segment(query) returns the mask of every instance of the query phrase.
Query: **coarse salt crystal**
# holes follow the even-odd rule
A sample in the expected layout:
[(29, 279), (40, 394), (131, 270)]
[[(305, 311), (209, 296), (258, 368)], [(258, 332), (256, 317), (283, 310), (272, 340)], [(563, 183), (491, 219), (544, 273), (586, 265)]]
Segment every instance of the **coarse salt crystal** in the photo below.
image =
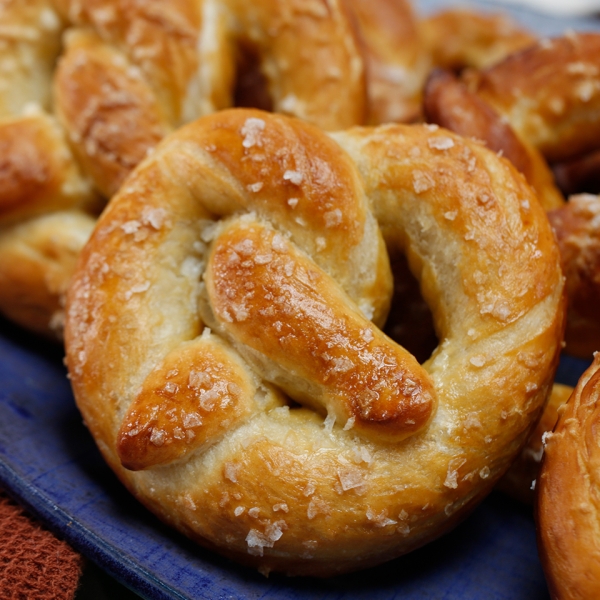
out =
[(300, 185), (304, 178), (303, 174), (301, 172), (293, 170), (286, 170), (283, 176), (283, 179), (290, 182), (295, 185)]
[(428, 143), (429, 147), (433, 149), (442, 150), (446, 150), (451, 148), (455, 145), (453, 139), (449, 137), (441, 136), (429, 138)]
[(264, 120), (251, 117), (246, 120), (241, 130), (241, 133), (244, 138), (242, 142), (243, 147), (248, 148), (261, 145), (261, 141), (260, 137), (265, 128), (266, 124)]

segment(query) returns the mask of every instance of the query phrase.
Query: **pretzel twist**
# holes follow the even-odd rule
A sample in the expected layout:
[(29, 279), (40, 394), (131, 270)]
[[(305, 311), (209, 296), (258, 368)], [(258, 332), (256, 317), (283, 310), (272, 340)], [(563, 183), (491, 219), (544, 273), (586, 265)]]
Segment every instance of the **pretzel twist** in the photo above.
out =
[(557, 599), (595, 598), (600, 591), (600, 573), (598, 562), (600, 557), (598, 507), (598, 423), (600, 388), (600, 355), (596, 354), (592, 363), (580, 379), (568, 402), (563, 406), (554, 431), (546, 436), (543, 462), (538, 482), (536, 515), (540, 556), (552, 598)]
[[(416, 548), (453, 527), (491, 488), (517, 454), (550, 389), (560, 347), (564, 308), (559, 257), (549, 226), (532, 193), (510, 164), (480, 146), (441, 130), (402, 125), (349, 131), (329, 136), (306, 123), (258, 111), (234, 110), (207, 116), (169, 136), (136, 170), (109, 204), (81, 257), (68, 298), (66, 333), (67, 361), (77, 403), (106, 460), (130, 490), (156, 514), (202, 544), (262, 570), (324, 576), (369, 566)], [(406, 252), (432, 309), (442, 343), (423, 366), (380, 331), (392, 290), (388, 259), (371, 204), (391, 250)]]

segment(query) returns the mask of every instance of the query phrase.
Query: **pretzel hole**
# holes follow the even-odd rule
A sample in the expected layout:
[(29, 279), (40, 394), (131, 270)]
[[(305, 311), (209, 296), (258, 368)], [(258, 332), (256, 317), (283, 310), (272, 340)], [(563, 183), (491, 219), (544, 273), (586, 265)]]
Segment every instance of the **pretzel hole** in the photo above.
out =
[(413, 355), (419, 363), (426, 362), (440, 342), (436, 333), (432, 314), (421, 293), (419, 282), (409, 269), (407, 258), (404, 254), (399, 253), (391, 257), (391, 266), (394, 277), (394, 290), (389, 314), (383, 330), (392, 339)]
[(434, 411), (437, 402), (433, 385), (427, 373), (407, 351), (394, 343), (362, 315), (338, 284), (284, 236), (265, 224), (239, 220), (227, 225), (213, 243), (205, 276), (208, 300), (220, 327), (245, 356), (267, 374), (266, 378), (297, 402), (334, 417), (341, 424), (350, 424), (355, 432), (367, 438), (396, 443), (424, 428)]
[(261, 109), (269, 112), (273, 112), (273, 103), (269, 88), (267, 79), (261, 69), (261, 63), (258, 51), (250, 42), (240, 44), (237, 56), (236, 67), (236, 73), (233, 96), (234, 100), (234, 106)]

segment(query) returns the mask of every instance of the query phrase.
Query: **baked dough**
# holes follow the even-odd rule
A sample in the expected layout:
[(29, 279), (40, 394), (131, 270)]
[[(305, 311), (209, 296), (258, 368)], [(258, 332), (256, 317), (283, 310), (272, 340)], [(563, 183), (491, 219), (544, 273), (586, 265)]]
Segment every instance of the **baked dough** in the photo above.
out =
[[(105, 459), (130, 491), (159, 517), (203, 545), (264, 572), (328, 576), (370, 566), (412, 550), (443, 534), (463, 519), (492, 488), (520, 451), (551, 389), (563, 333), (564, 301), (559, 256), (548, 222), (533, 193), (511, 164), (480, 145), (438, 128), (402, 125), (355, 129), (329, 136), (304, 122), (266, 112), (237, 109), (205, 117), (169, 135), (135, 171), (107, 207), (82, 255), (68, 297), (66, 331), (67, 364), (78, 406)], [(390, 252), (405, 252), (433, 313), (440, 344), (423, 366), (381, 332), (392, 288), (386, 245)]]

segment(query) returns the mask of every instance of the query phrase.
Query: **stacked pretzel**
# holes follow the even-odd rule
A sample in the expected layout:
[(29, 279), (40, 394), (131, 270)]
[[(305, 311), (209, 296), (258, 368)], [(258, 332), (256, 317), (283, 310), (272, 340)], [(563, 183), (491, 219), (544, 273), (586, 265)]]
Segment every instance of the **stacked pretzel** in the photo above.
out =
[[(589, 357), (599, 340), (598, 198), (579, 195), (565, 204), (548, 161), (565, 189), (574, 189), (595, 159), (600, 72), (597, 35), (570, 36), (543, 43), (502, 19), (453, 10), (419, 22), (406, 2), (322, 1), (156, 0), (150, 4), (129, 0), (5, 0), (0, 3), (0, 52), (4, 55), (0, 105), (0, 311), (37, 332), (62, 331), (63, 302), (68, 289), (66, 352), (77, 403), (105, 458), (132, 493), (159, 516), (204, 545), (263, 570), (324, 576), (370, 566), (416, 548), (453, 527), (484, 497), (518, 457), (549, 396), (564, 334), (563, 272), (569, 299), (567, 349)], [(432, 316), (438, 348), (417, 359), (382, 332), (405, 261)], [(233, 105), (249, 105), (298, 118), (277, 117), (263, 111), (221, 110)], [(424, 85), (432, 64), (463, 74), (434, 73)], [(570, 76), (569, 94), (551, 87)], [(542, 200), (559, 241), (558, 247), (538, 199)], [(443, 125), (384, 125), (427, 120)]]
[[(248, 2), (203, 0), (157, 0), (149, 4), (130, 0), (96, 0), (84, 3), (76, 0), (4, 0), (0, 4), (0, 45), (4, 68), (0, 82), (0, 195), (0, 311), (24, 326), (46, 334), (53, 330), (61, 336), (61, 304), (76, 258), (103, 204), (119, 187), (126, 176), (171, 130), (204, 114), (239, 103), (252, 103), (302, 118), (328, 129), (342, 129), (369, 119), (387, 119), (387, 113), (404, 116), (415, 113), (426, 66), (423, 62), (409, 92), (384, 102), (382, 90), (390, 87), (388, 71), (411, 73), (422, 60), (419, 50), (411, 50), (412, 42), (403, 43), (402, 54), (383, 55), (373, 28), (383, 18), (367, 17), (360, 1), (352, 11), (341, 1)], [(390, 2), (387, 10), (416, 42), (416, 29), (409, 5)], [(358, 32), (354, 16), (363, 27)], [(368, 94), (374, 97), (368, 109)]]

